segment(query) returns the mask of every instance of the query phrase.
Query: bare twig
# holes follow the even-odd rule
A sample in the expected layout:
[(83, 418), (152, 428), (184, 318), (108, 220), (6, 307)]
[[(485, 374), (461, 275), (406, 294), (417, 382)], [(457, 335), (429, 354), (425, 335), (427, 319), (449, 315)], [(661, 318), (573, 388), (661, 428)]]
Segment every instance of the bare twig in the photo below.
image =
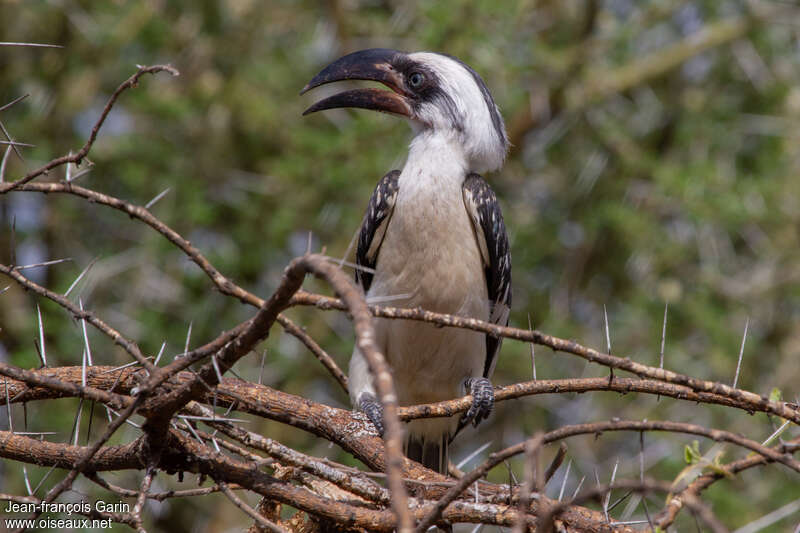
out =
[(136, 523), (136, 529), (140, 532), (144, 532), (142, 516), (142, 512), (153, 480), (155, 476), (156, 471), (151, 465), (146, 468), (145, 474), (138, 492), (137, 499), (132, 512), (132, 515)]
[(12, 107), (16, 104), (28, 97), (31, 95), (27, 93), (23, 95), (19, 97), (18, 97), (10, 102), (1, 106), (0, 107), (0, 112), (4, 111)]
[(239, 498), (224, 482), (220, 482), (219, 485), (221, 490), (231, 502), (266, 529), (274, 533), (288, 533), (288, 531), (282, 527), (268, 520)]
[(518, 519), (514, 526), (513, 533), (523, 533), (527, 530), (526, 515), (531, 499), (531, 493), (534, 492), (541, 494), (544, 484), (539, 471), (539, 456), (543, 442), (543, 434), (540, 432), (526, 442), (525, 449), (526, 460), (525, 463), (525, 478), (521, 490), (519, 498), (519, 512)]
[[(64, 164), (71, 163), (79, 164), (88, 154), (96, 139), (100, 129), (120, 95), (126, 90), (137, 86), (140, 77), (146, 74), (153, 74), (165, 71), (175, 76), (180, 75), (176, 69), (168, 65), (140, 66), (136, 73), (119, 85), (107, 102), (99, 118), (95, 123), (88, 139), (84, 146), (73, 155), (67, 155), (52, 160), (43, 166), (30, 172), (18, 180), (8, 183), (0, 184), (0, 194), (10, 192), (53, 169)], [(31, 44), (11, 43), (15, 45), (33, 45)]]
[(567, 452), (567, 446), (563, 441), (560, 445), (555, 457), (553, 459), (548, 467), (545, 471), (544, 476), (544, 484), (547, 484), (561, 465), (563, 462)]

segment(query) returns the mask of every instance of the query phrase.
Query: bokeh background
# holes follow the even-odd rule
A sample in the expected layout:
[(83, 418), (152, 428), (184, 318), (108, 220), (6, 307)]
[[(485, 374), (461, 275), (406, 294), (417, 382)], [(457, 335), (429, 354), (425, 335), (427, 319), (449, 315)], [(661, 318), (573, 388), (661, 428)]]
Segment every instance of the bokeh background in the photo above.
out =
[[(287, 261), (309, 249), (343, 257), (375, 184), (387, 170), (402, 167), (410, 132), (398, 118), (364, 111), (337, 110), (302, 118), (300, 113), (325, 91), (298, 96), (299, 89), (323, 66), (344, 53), (370, 47), (441, 51), (460, 57), (482, 75), (503, 112), (514, 145), (504, 170), (487, 177), (501, 200), (512, 243), (514, 284), (513, 326), (534, 328), (603, 349), (605, 308), (613, 353), (657, 366), (665, 304), (669, 304), (664, 366), (696, 377), (732, 382), (745, 326), (749, 320), (739, 385), (767, 396), (777, 387), (788, 401), (797, 398), (800, 375), (800, 11), (789, 2), (578, 0), (440, 2), (383, 0), (277, 1), (0, 1), (0, 40), (61, 44), (63, 49), (0, 47), (0, 105), (28, 92), (31, 96), (0, 116), (14, 139), (36, 145), (8, 158), (6, 177), (13, 180), (47, 160), (81, 147), (109, 94), (141, 64), (171, 63), (182, 75), (149, 77), (120, 98), (90, 156), (94, 166), (78, 183), (142, 205), (169, 188), (152, 211), (199, 247), (222, 272), (263, 297), (273, 290)], [(25, 264), (70, 256), (72, 262), (26, 271), (34, 279), (62, 293), (91, 261), (97, 261), (71, 295), (155, 355), (164, 341), (166, 357), (182, 352), (191, 326), (190, 347), (202, 344), (253, 311), (213, 290), (203, 273), (159, 235), (115, 211), (67, 197), (16, 193), (0, 197), (0, 260)], [(540, 429), (617, 417), (691, 421), (765, 439), (781, 421), (667, 399), (596, 393), (534, 397), (500, 404), (490, 422), (460, 437), (452, 457), (458, 462), (486, 442), (489, 448), (462, 468), (469, 468), (491, 451), (516, 443)], [(81, 328), (61, 308), (12, 287), (0, 296), (0, 359), (25, 367), (36, 367), (37, 305), (41, 310), (50, 365), (80, 365), (83, 347)], [(262, 379), (270, 386), (340, 407), (349, 400), (302, 345), (277, 329), (260, 350), (234, 367), (239, 375), (257, 381), (262, 351), (267, 353)], [(800, 480), (779, 466), (715, 484), (707, 499), (733, 529), (800, 498)], [(580, 479), (608, 481), (617, 462), (617, 477), (638, 477), (638, 434), (570, 439), (571, 469), (564, 494), (571, 494)], [(150, 504), (148, 525), (156, 531), (234, 531), (249, 523), (225, 498)], [(346, 368), (354, 338), (344, 314), (297, 308), (289, 312)], [(651, 434), (644, 440), (647, 475), (673, 480), (685, 465), (683, 447), (691, 438)], [(27, 408), (28, 430), (59, 431), (53, 439), (68, 439), (78, 402), (64, 400)], [(343, 452), (290, 427), (254, 420), (248, 427), (310, 453), (354, 464)], [(605, 375), (607, 370), (541, 348), (535, 353), (538, 378)], [(507, 340), (493, 382), (507, 384), (532, 378), (529, 346)], [(105, 338), (88, 331), (96, 364), (123, 364), (129, 360)], [(20, 465), (0, 461), (0, 492), (25, 492)], [(611, 513), (618, 518), (643, 518), (643, 509), (635, 495)], [(701, 441), (701, 452), (731, 460), (743, 452)], [(762, 530), (792, 530), (799, 519), (796, 513)], [(113, 483), (136, 487), (140, 473), (114, 475)], [(157, 486), (196, 486), (192, 475), (182, 484), (160, 475)], [(559, 494), (564, 466), (547, 488), (550, 495)], [(98, 492), (81, 483), (71, 497)], [(94, 437), (106, 415), (95, 409)], [(85, 405), (81, 441), (86, 439), (89, 405)], [(34, 484), (48, 471), (30, 466)], [(17, 429), (24, 423), (21, 407), (13, 408)], [(128, 427), (117, 440), (133, 439), (137, 429)], [(696, 527), (684, 516), (675, 530)], [(508, 473), (497, 470), (491, 478), (503, 482)], [(653, 496), (648, 508), (657, 508), (664, 498)], [(328, 290), (309, 280), (307, 289)], [(46, 179), (63, 179), (60, 169)]]

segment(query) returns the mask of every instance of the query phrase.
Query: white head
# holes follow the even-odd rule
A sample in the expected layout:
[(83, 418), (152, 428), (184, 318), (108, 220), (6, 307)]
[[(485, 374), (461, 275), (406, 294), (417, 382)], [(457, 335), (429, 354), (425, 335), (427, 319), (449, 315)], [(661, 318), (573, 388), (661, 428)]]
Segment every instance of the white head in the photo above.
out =
[(379, 81), (392, 90), (360, 89), (346, 91), (325, 99), (310, 107), (304, 114), (336, 107), (361, 107), (406, 116), (416, 131), (430, 131), (452, 138), (461, 145), (471, 170), (479, 172), (495, 170), (502, 166), (508, 147), (508, 141), (502, 117), (489, 91), (480, 76), (468, 66), (454, 57), (430, 52), (406, 53), (388, 49), (370, 49), (350, 54), (339, 59), (324, 69), (304, 88), (303, 92), (325, 83), (349, 79)]

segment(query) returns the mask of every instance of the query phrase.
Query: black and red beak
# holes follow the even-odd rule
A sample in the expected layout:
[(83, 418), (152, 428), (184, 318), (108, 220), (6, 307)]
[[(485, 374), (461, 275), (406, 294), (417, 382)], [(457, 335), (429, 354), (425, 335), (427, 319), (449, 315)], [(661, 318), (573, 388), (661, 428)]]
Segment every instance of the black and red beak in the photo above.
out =
[(411, 108), (404, 93), (402, 76), (392, 67), (393, 60), (403, 53), (396, 50), (376, 48), (354, 52), (335, 61), (326, 67), (303, 88), (300, 94), (327, 83), (348, 80), (363, 80), (379, 82), (391, 90), (371, 88), (354, 89), (342, 92), (321, 100), (304, 111), (304, 115), (327, 109), (350, 107), (368, 109), (410, 117)]

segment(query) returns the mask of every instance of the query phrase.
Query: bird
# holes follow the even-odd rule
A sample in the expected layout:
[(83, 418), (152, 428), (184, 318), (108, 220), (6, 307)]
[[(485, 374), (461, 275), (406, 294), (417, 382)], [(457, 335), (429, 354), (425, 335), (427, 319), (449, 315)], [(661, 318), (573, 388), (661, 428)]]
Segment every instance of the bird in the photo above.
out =
[[(413, 132), (403, 169), (390, 171), (379, 181), (371, 197), (359, 231), (357, 243), (355, 280), (363, 289), (368, 302), (392, 301), (397, 307), (418, 308), (507, 325), (512, 300), (510, 243), (497, 196), (481, 174), (498, 170), (503, 166), (509, 145), (503, 118), (482, 78), (471, 67), (453, 56), (434, 52), (406, 52), (385, 48), (375, 48), (349, 53), (325, 67), (302, 89), (301, 94), (325, 84), (347, 80), (374, 81), (387, 88), (352, 88), (313, 103), (302, 115), (337, 108), (363, 108), (406, 118)], [(470, 422), (475, 426), (490, 415), (494, 406), (494, 389), (491, 381), (501, 344), (500, 337), (460, 328), (444, 328), (420, 321), (374, 318), (376, 342), (391, 368), (398, 405), (415, 405), (451, 399), (469, 393), (473, 397), (470, 408), (460, 417), (418, 419), (408, 422), (404, 445), (404, 455), (441, 474), (448, 474), (448, 449), (453, 437)], [(365, 358), (355, 347), (349, 364), (349, 391), (353, 407), (364, 412), (379, 432), (383, 434), (382, 411)]]

